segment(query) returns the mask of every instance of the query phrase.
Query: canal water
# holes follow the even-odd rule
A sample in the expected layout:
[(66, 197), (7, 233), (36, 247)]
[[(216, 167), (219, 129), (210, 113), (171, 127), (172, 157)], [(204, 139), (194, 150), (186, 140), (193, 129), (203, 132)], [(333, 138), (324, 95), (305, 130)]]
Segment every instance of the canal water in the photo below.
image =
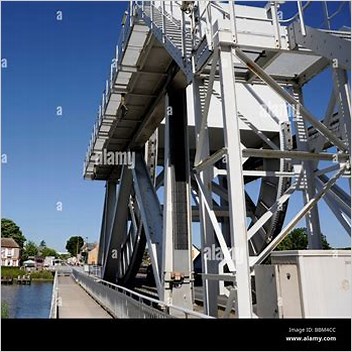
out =
[(15, 284), (11, 285), (1, 285), (1, 303), (7, 303), (9, 309), (9, 318), (47, 318), (49, 317), (51, 302), (52, 290), (53, 282), (48, 282), (32, 281), (31, 285), (19, 285)]

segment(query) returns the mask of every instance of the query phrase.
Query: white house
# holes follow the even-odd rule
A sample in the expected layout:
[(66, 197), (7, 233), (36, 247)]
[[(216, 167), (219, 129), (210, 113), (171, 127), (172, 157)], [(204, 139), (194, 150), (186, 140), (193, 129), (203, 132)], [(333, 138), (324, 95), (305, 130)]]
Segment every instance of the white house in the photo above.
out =
[(20, 247), (17, 243), (13, 238), (1, 238), (1, 265), (4, 266), (8, 266), (17, 267), (19, 266), (20, 254)]

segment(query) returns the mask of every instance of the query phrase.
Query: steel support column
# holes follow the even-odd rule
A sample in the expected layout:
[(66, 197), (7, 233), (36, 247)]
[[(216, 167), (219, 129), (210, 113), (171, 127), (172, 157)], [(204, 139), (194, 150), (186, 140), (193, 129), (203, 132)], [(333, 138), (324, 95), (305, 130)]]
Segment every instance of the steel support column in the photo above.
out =
[(163, 279), (164, 301), (171, 304), (191, 309), (193, 309), (193, 297), (192, 292), (193, 284), (191, 260), (191, 221), (190, 188), (189, 151), (188, 145), (187, 126), (186, 97), (184, 89), (179, 89), (171, 85), (167, 90), (167, 94), (165, 142), (165, 176), (164, 181), (165, 189), (164, 200), (164, 238)]
[(105, 229), (106, 227), (106, 219), (107, 209), (106, 211), (107, 205), (107, 182), (106, 184), (105, 196), (104, 201), (103, 214), (101, 228), (99, 240), (99, 247), (97, 263), (98, 265), (102, 266), (104, 262), (105, 253), (106, 233)]
[[(215, 237), (213, 228), (210, 220), (205, 208), (205, 200), (212, 208), (212, 189), (211, 184), (213, 177), (213, 167), (206, 167), (199, 175), (201, 180), (205, 186), (206, 194), (204, 195), (199, 191), (199, 208), (200, 224), (202, 267), (203, 277), (202, 276), (204, 313), (216, 317), (218, 316), (217, 299), (219, 288), (218, 282), (206, 278), (208, 274), (218, 274), (218, 263), (212, 258), (208, 258), (205, 253), (205, 248), (210, 248), (215, 242)], [(207, 116), (202, 115), (201, 100), (202, 102), (201, 91), (202, 81), (198, 78), (194, 78), (193, 83), (194, 111), (195, 119), (194, 117), (197, 140), (197, 147), (196, 154), (200, 157), (194, 161), (202, 163), (209, 156), (209, 138), (207, 122)], [(209, 106), (211, 97), (207, 97), (206, 101), (210, 100), (205, 107)], [(217, 57), (214, 55), (215, 64), (212, 65), (216, 67)], [(208, 89), (207, 95), (211, 93), (211, 89)], [(206, 107), (204, 114), (209, 113)], [(212, 82), (208, 83), (212, 86)]]
[(118, 196), (114, 204), (113, 217), (110, 230), (108, 234), (108, 241), (105, 253), (105, 261), (103, 269), (103, 279), (110, 282), (116, 283), (118, 266), (120, 258), (120, 251), (121, 245), (127, 234), (127, 222), (129, 209), (128, 206), (132, 183), (132, 171), (127, 167), (123, 167), (118, 193)]
[(338, 98), (338, 104), (340, 117), (342, 118), (344, 129), (344, 133), (348, 141), (349, 145), (349, 151), (351, 151), (351, 105), (350, 88), (348, 82), (347, 74), (346, 70), (340, 69), (342, 68), (338, 68), (333, 70), (334, 84), (335, 94)]
[(227, 162), (229, 205), (231, 244), (235, 251), (236, 279), (237, 294), (236, 305), (236, 309), (238, 317), (243, 318), (248, 318), (252, 317), (252, 302), (248, 244), (247, 235), (246, 212), (244, 185), (242, 170), (242, 156), (239, 126), (239, 119), (236, 101), (235, 80), (232, 41), (232, 35), (230, 31), (225, 31), (219, 34), (220, 56), (220, 71), (222, 102), (222, 108), (224, 124), (224, 137), (228, 155)]
[(108, 248), (108, 244), (109, 236), (111, 229), (112, 223), (114, 216), (114, 207), (116, 199), (116, 181), (106, 181), (106, 190), (104, 206), (103, 215), (103, 219), (99, 244), (98, 265), (104, 265)]
[[(319, 214), (317, 206), (314, 206), (307, 214), (305, 218), (308, 235), (308, 249), (322, 249), (322, 239), (320, 225)], [(315, 183), (313, 167), (313, 162), (308, 160), (302, 161), (303, 169), (303, 175), (301, 183), (303, 186), (303, 201), (305, 206), (315, 195)], [(309, 152), (310, 150), (308, 139), (308, 133), (305, 122), (298, 109), (296, 109), (294, 118), (296, 129), (296, 137), (297, 149), (301, 151)], [(297, 102), (303, 105), (303, 99), (302, 88), (297, 85), (293, 87), (293, 95)]]

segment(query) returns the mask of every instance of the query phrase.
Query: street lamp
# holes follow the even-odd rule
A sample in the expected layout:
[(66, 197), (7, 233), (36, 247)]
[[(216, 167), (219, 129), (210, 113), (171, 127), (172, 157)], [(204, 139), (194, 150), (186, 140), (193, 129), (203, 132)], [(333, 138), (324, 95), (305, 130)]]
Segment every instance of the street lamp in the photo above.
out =
[(88, 236), (84, 237), (86, 238), (86, 263), (84, 263), (88, 265), (88, 274), (90, 274), (90, 270), (88, 260), (89, 253), (88, 240)]

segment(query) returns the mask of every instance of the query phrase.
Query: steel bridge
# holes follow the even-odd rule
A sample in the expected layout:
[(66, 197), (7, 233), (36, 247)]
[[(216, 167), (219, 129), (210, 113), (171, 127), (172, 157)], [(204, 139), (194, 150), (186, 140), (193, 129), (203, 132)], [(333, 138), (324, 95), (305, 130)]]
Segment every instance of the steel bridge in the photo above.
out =
[[(192, 261), (192, 224), (198, 223), (201, 239), (203, 304), (205, 315), (218, 316), (218, 294), (227, 296), (227, 313), (234, 304), (237, 318), (254, 317), (253, 304), (256, 292), (253, 286), (254, 267), (264, 261), (301, 219), (305, 219), (310, 249), (322, 249), (318, 202), (323, 199), (331, 210), (331, 216), (350, 234), (351, 198), (341, 180), (350, 178), (351, 107), (347, 74), (350, 69), (351, 34), (348, 28), (332, 29), (331, 24), (336, 13), (329, 13), (326, 3), (321, 2), (325, 18), (324, 29), (307, 26), (305, 14), (312, 2), (296, 2), (297, 14), (285, 19), (280, 11), (280, 2), (269, 2), (265, 8), (238, 5), (233, 2), (177, 1), (131, 1), (122, 21), (121, 33), (84, 163), (84, 178), (107, 183), (100, 238), (98, 263), (102, 269), (102, 281), (131, 289), (146, 247), (151, 260), (158, 302), (190, 311), (194, 310), (194, 273)], [(314, 116), (306, 106), (302, 87), (328, 67), (331, 71), (331, 96), (323, 119)], [(288, 219), (287, 210), (289, 199), (298, 192), (303, 196), (303, 207)], [(221, 258), (209, 254), (211, 248), (220, 248)], [(252, 184), (257, 186), (255, 196), (249, 190)], [(351, 11), (342, 4), (338, 10)]]

